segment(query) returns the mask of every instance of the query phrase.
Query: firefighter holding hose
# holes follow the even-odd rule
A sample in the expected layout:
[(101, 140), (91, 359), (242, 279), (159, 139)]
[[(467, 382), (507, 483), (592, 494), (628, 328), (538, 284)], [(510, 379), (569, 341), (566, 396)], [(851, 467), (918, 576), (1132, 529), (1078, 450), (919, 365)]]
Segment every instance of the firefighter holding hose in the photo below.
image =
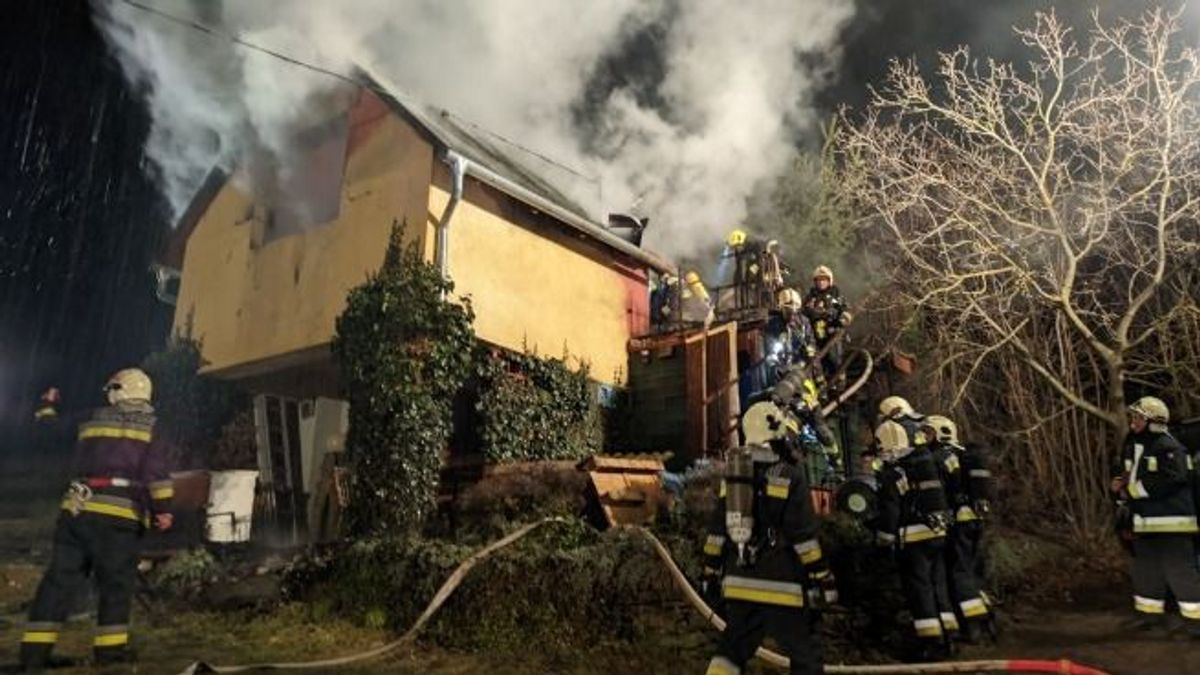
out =
[(172, 527), (172, 514), (167, 510), (173, 495), (173, 484), (166, 470), (165, 457), (154, 435), (155, 417), (150, 401), (152, 390), (151, 378), (137, 368), (117, 371), (103, 388), (110, 405), (95, 410), (79, 429), (72, 469), (73, 477), (64, 495), (54, 537), (52, 558), (35, 595), (20, 645), (20, 664), (25, 672), (37, 672), (46, 666), (74, 597), (94, 573), (99, 595), (96, 633), (93, 642), (95, 661), (100, 665), (128, 661), (129, 623), (141, 532), (151, 523), (162, 531)]

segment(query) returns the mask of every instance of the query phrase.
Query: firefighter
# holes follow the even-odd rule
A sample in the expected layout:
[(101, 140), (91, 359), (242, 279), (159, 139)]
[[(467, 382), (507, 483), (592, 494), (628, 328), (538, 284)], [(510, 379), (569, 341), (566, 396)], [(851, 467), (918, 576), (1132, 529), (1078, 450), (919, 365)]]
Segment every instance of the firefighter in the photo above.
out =
[(650, 302), (652, 324), (657, 328), (662, 328), (671, 324), (677, 324), (681, 322), (681, 297), (682, 290), (679, 277), (671, 272), (664, 272), (660, 277), (657, 285), (651, 293)]
[(60, 391), (55, 387), (50, 387), (41, 397), (34, 413), (35, 420), (39, 422), (44, 422), (56, 419), (58, 416), (58, 408), (61, 398)]
[(767, 241), (751, 236), (743, 229), (733, 229), (726, 239), (726, 249), (722, 256), (723, 260), (732, 260), (733, 266), (734, 308), (739, 310), (750, 309), (765, 309), (770, 306), (783, 283), (783, 269), (779, 262), (777, 252), (779, 246), (776, 240)]
[(1159, 398), (1146, 396), (1129, 407), (1129, 433), (1123, 450), (1121, 472), (1111, 480), (1111, 489), (1128, 497), (1133, 516), (1133, 565), (1134, 607), (1140, 618), (1139, 628), (1151, 629), (1162, 626), (1168, 590), (1174, 596), (1185, 623), (1186, 631), (1192, 639), (1200, 639), (1200, 572), (1197, 568), (1194, 538), (1198, 531), (1196, 506), (1189, 474), (1187, 449), (1167, 432), (1169, 409)]
[(782, 378), (789, 368), (794, 365), (808, 366), (816, 353), (816, 345), (811, 325), (802, 312), (803, 299), (795, 289), (784, 289), (778, 293), (777, 303), (779, 311), (773, 314), (767, 324), (768, 344), (767, 362), (773, 371), (768, 378), (768, 384), (772, 384)]
[(27, 672), (45, 667), (75, 595), (94, 572), (99, 594), (97, 629), (93, 642), (95, 661), (100, 665), (128, 660), (129, 622), (140, 535), (149, 521), (164, 531), (173, 524), (168, 508), (174, 489), (166, 469), (163, 453), (154, 435), (155, 416), (150, 401), (153, 386), (148, 376), (139, 369), (124, 369), (113, 375), (104, 388), (109, 405), (98, 409), (80, 426), (72, 467), (73, 478), (63, 498), (55, 532), (52, 558), (35, 596), (20, 645), (20, 663)]
[(847, 311), (840, 291), (834, 282), (833, 272), (829, 266), (821, 265), (813, 271), (813, 286), (809, 289), (804, 301), (804, 312), (812, 325), (818, 350), (826, 350), (821, 364), (826, 378), (832, 378), (841, 367), (843, 350), (843, 340), (834, 341), (835, 337), (848, 326), (853, 316)]
[(939, 469), (951, 512), (951, 521), (946, 543), (946, 568), (951, 598), (955, 604), (964, 638), (967, 642), (977, 642), (985, 630), (992, 633), (991, 617), (980, 574), (980, 545), (984, 520), (988, 515), (993, 492), (991, 473), (982, 450), (976, 446), (964, 447), (959, 441), (956, 423), (944, 416), (930, 415), (926, 421), (932, 432), (932, 452)]
[[(824, 483), (842, 473), (843, 457), (836, 437), (820, 407), (818, 388), (805, 365), (794, 365), (771, 390), (770, 397), (773, 402), (801, 423), (801, 434), (798, 440), (799, 446), (807, 460), (805, 464), (809, 473), (809, 484)], [(807, 452), (816, 448), (819, 452)]]
[(878, 410), (878, 423), (889, 420), (900, 423), (907, 431), (914, 448), (925, 447), (928, 443), (931, 435), (927, 433), (928, 428), (924, 416), (916, 412), (908, 401), (902, 397), (893, 395), (885, 398), (881, 401)]
[(908, 606), (912, 616), (917, 649), (915, 656), (919, 660), (937, 660), (949, 656), (952, 637), (959, 629), (950, 601), (945, 579), (944, 544), (948, 528), (948, 505), (937, 467), (927, 445), (915, 447), (905, 426), (896, 421), (884, 420), (877, 428), (874, 435), (882, 465), (878, 473), (878, 514), (875, 525), (877, 544), (893, 547), (897, 554)]
[(765, 444), (745, 446), (731, 450), (704, 548), (705, 560), (702, 585), (707, 594), (719, 587), (727, 622), (707, 671), (708, 675), (733, 675), (741, 672), (766, 635), (771, 637), (790, 658), (790, 673), (818, 674), (824, 669), (817, 625), (820, 609), (837, 601), (836, 584), (817, 537), (819, 526), (803, 472), (795, 464), (799, 450), (784, 437)]

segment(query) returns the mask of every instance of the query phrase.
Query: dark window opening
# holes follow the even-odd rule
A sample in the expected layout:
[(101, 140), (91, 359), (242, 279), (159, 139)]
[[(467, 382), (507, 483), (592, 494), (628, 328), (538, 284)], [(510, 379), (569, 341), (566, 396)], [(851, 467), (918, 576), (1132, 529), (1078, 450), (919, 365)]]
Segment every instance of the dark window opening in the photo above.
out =
[(264, 242), (304, 232), (315, 227), (331, 223), (339, 217), (349, 130), (349, 113), (343, 113), (330, 121), (301, 133), (296, 140), (297, 148), (291, 157), (284, 160), (277, 170), (275, 189), (263, 196), (267, 201), (264, 226)]

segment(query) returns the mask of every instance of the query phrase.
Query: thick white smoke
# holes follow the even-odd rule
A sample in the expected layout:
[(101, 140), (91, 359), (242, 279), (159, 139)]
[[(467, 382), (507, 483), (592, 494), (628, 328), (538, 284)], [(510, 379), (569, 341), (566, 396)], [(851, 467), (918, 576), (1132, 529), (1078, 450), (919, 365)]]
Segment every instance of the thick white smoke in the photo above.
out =
[[(606, 212), (635, 210), (653, 217), (647, 242), (666, 253), (692, 254), (744, 219), (746, 199), (760, 183), (787, 169), (798, 133), (812, 126), (813, 63), (835, 55), (838, 32), (853, 12), (853, 0), (762, 0), (734, 3), (718, 0), (567, 0), (540, 2), (501, 0), (344, 0), (336, 3), (313, 0), (158, 0), (153, 6), (285, 54), (348, 74), (359, 64), (386, 75), (410, 94), (549, 156), (596, 180), (574, 179), (561, 186), (600, 220)], [(169, 21), (116, 0), (97, 0), (99, 22), (131, 80), (144, 87), (154, 119), (147, 151), (170, 203), (179, 213), (213, 165), (250, 167), (256, 190), (268, 189), (288, 167), (290, 140), (296, 131), (321, 121), (338, 95), (340, 82)], [(646, 92), (646, 83), (605, 89), (595, 97), (595, 78), (604, 68), (641, 55), (623, 53), (641, 33), (655, 36), (651, 46), (662, 70)]]

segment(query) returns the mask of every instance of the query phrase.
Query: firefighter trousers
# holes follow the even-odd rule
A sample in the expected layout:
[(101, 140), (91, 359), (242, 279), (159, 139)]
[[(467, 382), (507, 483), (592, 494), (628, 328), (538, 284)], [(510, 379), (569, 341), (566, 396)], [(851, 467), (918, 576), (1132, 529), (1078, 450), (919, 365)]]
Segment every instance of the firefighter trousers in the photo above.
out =
[(1200, 634), (1200, 572), (1197, 568), (1195, 543), (1192, 534), (1155, 534), (1134, 536), (1133, 582), (1135, 611), (1148, 618), (1164, 614), (1168, 590), (1174, 598), (1190, 632)]
[(899, 553), (900, 571), (909, 609), (913, 616), (914, 628), (917, 638), (922, 641), (933, 642), (944, 642), (949, 634), (958, 631), (958, 624), (950, 598), (946, 576), (944, 539), (939, 538), (918, 542), (905, 543)]
[(818, 675), (823, 672), (823, 660), (816, 613), (808, 609), (729, 600), (726, 604), (726, 627), (719, 640), (716, 657), (711, 661), (707, 671), (708, 675), (738, 675), (768, 635), (778, 644), (790, 661), (790, 674), (795, 675)]
[(38, 587), (21, 641), (20, 660), (23, 667), (37, 667), (45, 664), (58, 638), (60, 629), (71, 608), (76, 595), (85, 590), (89, 578), (94, 575), (98, 591), (97, 628), (93, 643), (97, 663), (115, 662), (124, 658), (129, 637), (128, 626), (135, 583), (140, 527), (138, 523), (117, 517), (91, 513), (73, 515), (62, 513), (56, 526), (51, 561)]
[(966, 621), (983, 620), (987, 617), (988, 609), (982, 597), (982, 580), (979, 573), (979, 551), (982, 534), (982, 524), (975, 521), (955, 524), (949, 531), (946, 546), (947, 575), (951, 599), (955, 603), (958, 614)]

